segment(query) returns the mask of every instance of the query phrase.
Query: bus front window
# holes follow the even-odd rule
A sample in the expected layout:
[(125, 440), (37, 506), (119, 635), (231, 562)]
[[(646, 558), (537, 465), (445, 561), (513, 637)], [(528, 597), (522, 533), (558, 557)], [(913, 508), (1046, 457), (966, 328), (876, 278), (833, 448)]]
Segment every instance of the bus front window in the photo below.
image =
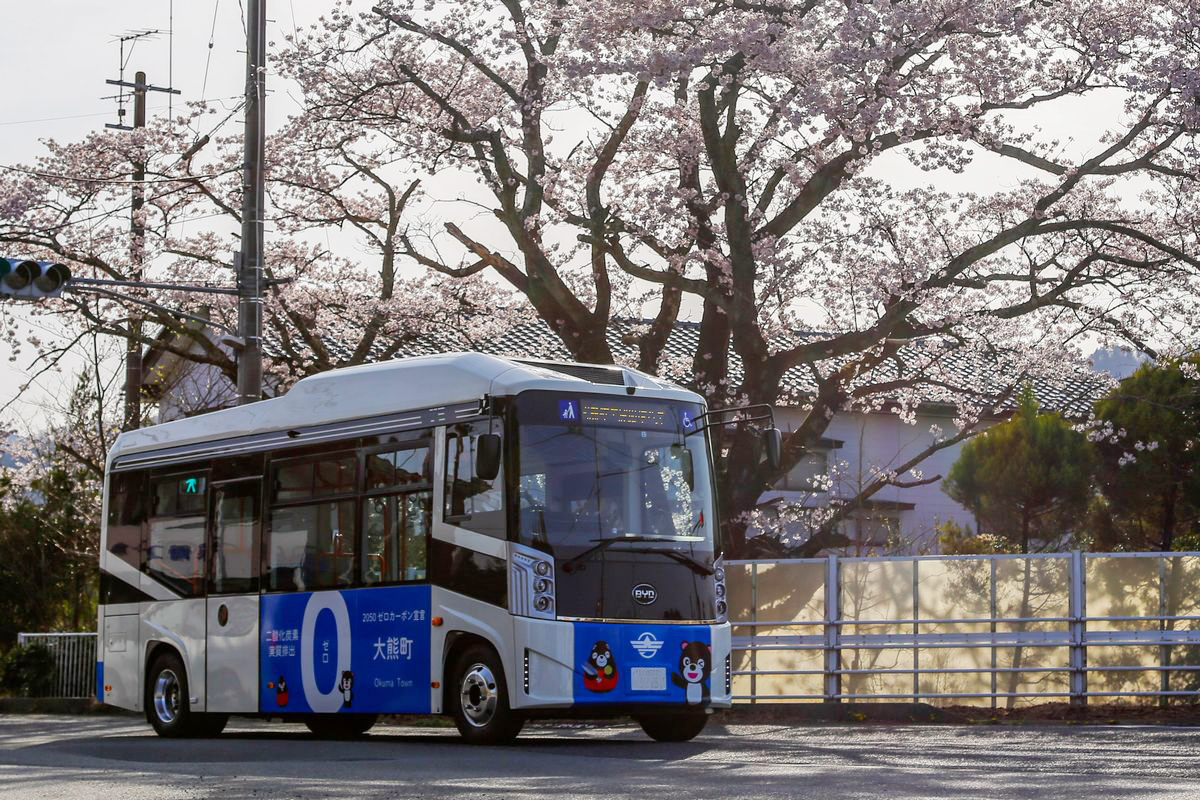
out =
[(640, 547), (678, 549), (711, 563), (714, 553), (715, 524), (708, 459), (703, 433), (691, 433), (699, 405), (678, 402), (593, 399), (536, 393), (518, 398), (519, 451), (518, 524), (520, 541), (561, 558), (571, 558), (612, 537), (635, 539)]

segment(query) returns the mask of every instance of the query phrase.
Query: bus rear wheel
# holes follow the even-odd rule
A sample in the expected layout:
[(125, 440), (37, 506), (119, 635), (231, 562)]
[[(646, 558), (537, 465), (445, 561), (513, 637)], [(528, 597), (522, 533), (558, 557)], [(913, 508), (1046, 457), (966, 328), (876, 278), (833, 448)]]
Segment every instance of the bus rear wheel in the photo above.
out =
[(323, 714), (310, 716), (305, 719), (305, 724), (312, 733), (319, 738), (326, 739), (350, 739), (359, 737), (367, 733), (377, 721), (379, 715), (371, 714), (339, 714)]
[(463, 739), (472, 744), (490, 745), (507, 743), (516, 738), (524, 724), (524, 718), (511, 709), (502, 665), (499, 658), (491, 647), (481, 644), (473, 644), (466, 648), (455, 661), (451, 674), (453, 678), (448, 687), (447, 707)]
[(707, 715), (703, 713), (687, 712), (673, 712), (635, 718), (645, 733), (653, 739), (660, 742), (685, 742), (691, 740), (701, 733), (707, 722)]
[(217, 736), (223, 731), (228, 719), (228, 714), (205, 714), (191, 711), (186, 671), (180, 659), (172, 653), (162, 653), (154, 661), (148, 675), (144, 705), (147, 719), (158, 735), (168, 738), (201, 737)]

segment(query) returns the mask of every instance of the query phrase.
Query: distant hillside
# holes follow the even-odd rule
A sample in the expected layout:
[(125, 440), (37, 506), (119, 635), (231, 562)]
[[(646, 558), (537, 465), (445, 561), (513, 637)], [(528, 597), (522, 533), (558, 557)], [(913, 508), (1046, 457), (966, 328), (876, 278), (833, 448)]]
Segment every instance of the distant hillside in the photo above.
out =
[(1106, 373), (1119, 380), (1128, 377), (1148, 358), (1143, 354), (1124, 347), (1112, 347), (1097, 350), (1090, 356), (1089, 361), (1096, 372)]

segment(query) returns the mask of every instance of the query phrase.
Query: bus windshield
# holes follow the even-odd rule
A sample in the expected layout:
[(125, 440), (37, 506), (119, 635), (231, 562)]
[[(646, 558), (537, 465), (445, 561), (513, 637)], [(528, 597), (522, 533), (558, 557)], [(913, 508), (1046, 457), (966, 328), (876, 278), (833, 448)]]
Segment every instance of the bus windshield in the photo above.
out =
[(716, 523), (704, 433), (696, 433), (694, 420), (701, 412), (700, 404), (631, 398), (528, 392), (517, 398), (518, 456), (518, 534), (521, 542), (563, 558), (580, 557), (584, 553), (648, 548), (683, 550), (692, 558), (713, 561)]

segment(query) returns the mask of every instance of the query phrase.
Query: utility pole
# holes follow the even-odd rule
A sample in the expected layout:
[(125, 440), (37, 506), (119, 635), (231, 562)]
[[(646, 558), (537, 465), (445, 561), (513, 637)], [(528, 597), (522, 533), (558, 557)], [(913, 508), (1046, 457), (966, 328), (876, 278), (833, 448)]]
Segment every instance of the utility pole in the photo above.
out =
[(247, 17), (247, 78), (246, 91), (241, 251), (236, 264), (239, 305), (238, 326), (242, 347), (238, 363), (238, 404), (254, 403), (262, 398), (263, 242), (265, 194), (264, 166), (265, 144), (266, 5), (266, 0), (249, 0)]
[[(129, 320), (129, 332), (126, 343), (125, 370), (125, 395), (124, 414), (122, 430), (128, 431), (140, 428), (141, 414), (141, 389), (143, 380), (142, 347), (141, 343), (143, 322), (140, 314), (132, 313)], [(145, 231), (140, 219), (140, 212), (144, 205), (144, 193), (145, 165), (140, 156), (134, 163), (131, 212), (131, 280), (141, 281), (143, 277)], [(134, 130), (143, 129), (146, 123), (146, 94), (147, 82), (145, 72), (138, 71), (135, 76), (134, 97)]]
[[(173, 95), (181, 93), (173, 88), (148, 85), (145, 72), (136, 71), (134, 83), (129, 83), (124, 79), (126, 63), (126, 44), (131, 42), (130, 53), (139, 40), (153, 37), (159, 32), (147, 30), (136, 32), (120, 37), (119, 78), (106, 80), (106, 84), (119, 87), (119, 94), (109, 98), (118, 100), (118, 123), (105, 125), (110, 129), (127, 131), (143, 129), (146, 125), (146, 96), (149, 91)], [(144, 322), (142, 316), (135, 312), (129, 317), (125, 362), (125, 396), (122, 431), (137, 430), (141, 420), (141, 392), (143, 373), (141, 342)], [(144, 278), (145, 231), (140, 219), (140, 213), (144, 205), (145, 162), (137, 155), (133, 163), (131, 212), (130, 279), (136, 285)], [(131, 89), (134, 106), (134, 118), (132, 127), (125, 124), (125, 89)]]

